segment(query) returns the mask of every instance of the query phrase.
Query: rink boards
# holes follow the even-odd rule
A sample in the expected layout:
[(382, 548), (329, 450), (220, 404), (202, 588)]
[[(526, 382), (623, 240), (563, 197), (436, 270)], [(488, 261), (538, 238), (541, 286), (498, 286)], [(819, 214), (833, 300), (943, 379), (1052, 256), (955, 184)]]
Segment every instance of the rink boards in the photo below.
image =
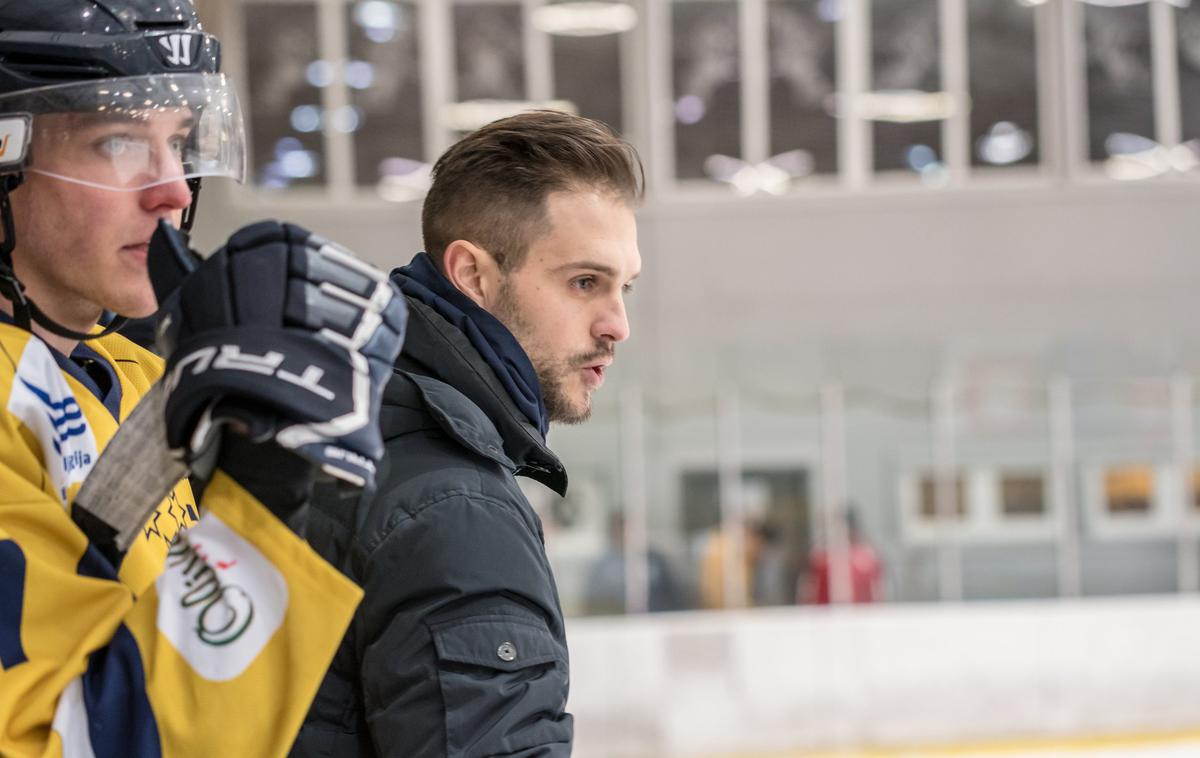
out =
[(1200, 600), (1173, 596), (1132, 598), (945, 605), (904, 605), (835, 609), (793, 608), (716, 613), (684, 613), (635, 618), (574, 619), (568, 624), (572, 662), (571, 709), (577, 720), (576, 756), (583, 758), (834, 755), (1014, 755), (1200, 755)]

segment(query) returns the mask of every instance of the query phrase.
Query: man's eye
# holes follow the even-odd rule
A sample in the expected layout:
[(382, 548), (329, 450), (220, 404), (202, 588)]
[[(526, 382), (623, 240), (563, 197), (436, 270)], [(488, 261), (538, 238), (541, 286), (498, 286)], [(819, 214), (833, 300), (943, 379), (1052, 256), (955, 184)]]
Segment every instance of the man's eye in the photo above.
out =
[(581, 277), (572, 281), (572, 286), (578, 289), (586, 291), (594, 287), (595, 285), (595, 277)]
[(623, 285), (622, 289), (625, 294), (631, 293), (634, 289), (634, 284), (631, 282)]
[(128, 155), (134, 150), (136, 142), (134, 139), (123, 135), (115, 135), (104, 138), (98, 142), (97, 147), (100, 152), (109, 157), (122, 157)]

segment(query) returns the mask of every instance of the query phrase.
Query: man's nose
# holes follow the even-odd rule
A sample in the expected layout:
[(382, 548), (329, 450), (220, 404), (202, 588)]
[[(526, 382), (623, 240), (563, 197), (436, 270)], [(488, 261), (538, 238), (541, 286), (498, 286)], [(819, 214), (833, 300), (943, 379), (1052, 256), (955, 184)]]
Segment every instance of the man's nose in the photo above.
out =
[(623, 298), (618, 296), (604, 311), (596, 321), (593, 327), (593, 337), (597, 339), (612, 343), (624, 342), (631, 334)]
[(177, 177), (151, 186), (141, 192), (141, 204), (144, 209), (151, 212), (157, 212), (166, 211), (170, 212), (183, 210), (191, 204), (192, 198), (191, 190), (180, 172)]

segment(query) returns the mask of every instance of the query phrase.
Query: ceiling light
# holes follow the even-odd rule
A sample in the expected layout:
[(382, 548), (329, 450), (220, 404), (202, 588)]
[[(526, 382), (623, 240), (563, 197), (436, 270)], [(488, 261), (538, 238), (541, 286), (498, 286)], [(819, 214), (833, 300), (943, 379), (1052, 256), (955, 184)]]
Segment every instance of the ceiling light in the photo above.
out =
[(838, 116), (853, 115), (866, 120), (901, 123), (936, 121), (948, 119), (958, 112), (958, 104), (956, 99), (950, 92), (925, 92), (913, 90), (889, 90), (863, 93), (853, 100), (853, 114), (845, 114), (840, 112), (841, 97), (834, 101)]
[[(1081, 0), (1086, 4), (1102, 7), (1122, 7), (1149, 4), (1152, 0)], [(1186, 8), (1190, 6), (1192, 0), (1162, 0), (1163, 2), (1177, 7)]]
[(532, 25), (538, 30), (548, 34), (567, 36), (595, 36), (625, 32), (637, 25), (637, 13), (629, 4), (621, 2), (566, 2), (537, 7), (532, 14)]
[(1031, 153), (1034, 144), (1032, 135), (1011, 122), (1001, 121), (992, 125), (988, 131), (978, 139), (976, 150), (980, 160), (993, 165), (1007, 165), (1019, 162)]
[(532, 110), (553, 110), (571, 114), (577, 114), (577, 108), (571, 101), (563, 100), (535, 101), (513, 100), (473, 100), (445, 105), (441, 112), (441, 122), (444, 127), (460, 132), (472, 131), (496, 120)]

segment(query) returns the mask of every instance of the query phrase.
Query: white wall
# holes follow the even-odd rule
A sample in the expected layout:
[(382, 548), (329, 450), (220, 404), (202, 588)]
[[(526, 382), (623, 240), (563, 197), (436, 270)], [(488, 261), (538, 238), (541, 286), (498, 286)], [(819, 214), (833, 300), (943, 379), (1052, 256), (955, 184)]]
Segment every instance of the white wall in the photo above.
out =
[[(1083, 338), (1134, 343), (1147, 366), (1194, 360), (1193, 293), (1200, 278), (1200, 181), (1060, 187), (1041, 184), (951, 191), (896, 191), (744, 199), (726, 198), (657, 201), (641, 212), (640, 224), (645, 273), (633, 300), (634, 336), (618, 363), (618, 378), (634, 367), (642, 380), (679, 391), (707, 388), (725, 378), (787, 388), (835, 376), (853, 380), (919, 383), (945, 358), (991, 350), (1028, 352)], [(203, 197), (198, 241), (210, 247), (241, 223), (267, 216), (291, 218), (347, 245), (384, 267), (405, 263), (420, 246), (419, 207), (375, 202), (265, 201), (214, 180)]]
[(944, 606), (929, 605), (678, 614), (622, 619), (575, 619), (568, 624), (572, 671), (571, 711), (575, 714), (577, 758), (693, 758), (738, 753), (862, 746), (935, 746), (1029, 738), (1149, 733), (1200, 728), (1200, 600), (1177, 598), (1145, 598), (1080, 602), (1055, 601)]

